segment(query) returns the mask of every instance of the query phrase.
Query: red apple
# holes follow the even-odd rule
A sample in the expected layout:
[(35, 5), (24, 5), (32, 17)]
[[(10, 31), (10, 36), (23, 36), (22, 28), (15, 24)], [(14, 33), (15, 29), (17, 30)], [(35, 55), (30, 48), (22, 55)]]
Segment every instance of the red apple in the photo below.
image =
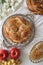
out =
[(1, 51), (0, 49), (0, 60), (6, 60), (8, 56), (8, 51), (2, 49)]
[(17, 59), (19, 58), (20, 54), (20, 50), (16, 48), (12, 48), (11, 52), (10, 53), (10, 57), (16, 60)]

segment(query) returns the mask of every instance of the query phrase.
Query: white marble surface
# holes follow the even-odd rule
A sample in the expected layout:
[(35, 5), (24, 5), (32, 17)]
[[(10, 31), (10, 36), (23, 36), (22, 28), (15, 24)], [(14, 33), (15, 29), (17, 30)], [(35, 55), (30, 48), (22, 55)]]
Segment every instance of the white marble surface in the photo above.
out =
[[(22, 64), (20, 65), (43, 65), (43, 62), (37, 63), (38, 64), (32, 63), (29, 59), (29, 53), (34, 44), (35, 44), (39, 41), (43, 40), (43, 16), (38, 15), (34, 15), (33, 14), (34, 18), (33, 21), (34, 19), (35, 29), (35, 36), (32, 42), (22, 49), (20, 50), (22, 51), (21, 54), (22, 52), (21, 56), (22, 60)], [(18, 14), (16, 13), (26, 14), (24, 15), (32, 13), (27, 9), (26, 3), (25, 2), (23, 6), (22, 4), (22, 6), (19, 10), (14, 13), (15, 15), (15, 13)], [(1, 46), (3, 38), (2, 35), (2, 25), (4, 21), (5, 20), (1, 20), (0, 23), (0, 48), (3, 48), (2, 44)]]

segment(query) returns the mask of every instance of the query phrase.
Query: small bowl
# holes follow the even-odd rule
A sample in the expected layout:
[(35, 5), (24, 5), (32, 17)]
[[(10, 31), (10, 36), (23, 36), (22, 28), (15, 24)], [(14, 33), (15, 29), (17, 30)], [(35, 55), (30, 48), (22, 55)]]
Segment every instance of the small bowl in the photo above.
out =
[[(26, 15), (20, 14), (16, 14), (12, 15), (6, 18), (3, 24), (2, 29), (2, 33), (6, 46), (12, 47), (15, 46), (21, 47), (26, 45), (30, 43), (33, 39), (35, 34), (35, 30), (34, 23), (30, 16), (31, 14)], [(31, 23), (33, 28), (32, 29), (32, 36), (29, 38), (31, 39), (29, 39), (25, 42), (22, 43), (24, 44), (18, 43), (18, 44), (13, 42), (4, 35), (3, 28), (8, 18), (9, 20), (9, 18), (13, 16), (17, 16), (22, 17)]]

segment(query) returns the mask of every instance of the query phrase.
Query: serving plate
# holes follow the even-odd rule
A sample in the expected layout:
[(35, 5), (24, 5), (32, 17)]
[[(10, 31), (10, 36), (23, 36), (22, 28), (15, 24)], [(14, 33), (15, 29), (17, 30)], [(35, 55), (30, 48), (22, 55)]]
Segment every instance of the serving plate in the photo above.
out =
[[(11, 46), (15, 47), (14, 46), (20, 47), (24, 46), (28, 44), (33, 40), (35, 33), (35, 28), (33, 20), (29, 17), (32, 15), (28, 14), (27, 15), (19, 14), (15, 14), (13, 15), (12, 15), (5, 19), (5, 20), (2, 27), (2, 34), (4, 38), (4, 39), (5, 43), (4, 44), (6, 43), (6, 46), (9, 47), (13, 47)], [(4, 35), (4, 31), (3, 30), (4, 26), (6, 23), (7, 19), (8, 19), (13, 16), (17, 16), (22, 17), (27, 20), (31, 23), (33, 28), (32, 29), (32, 36), (30, 37), (31, 38), (26, 41), (27, 42), (19, 43), (20, 44), (16, 43), (13, 42)], [(8, 45), (9, 43), (9, 46), (7, 46)]]

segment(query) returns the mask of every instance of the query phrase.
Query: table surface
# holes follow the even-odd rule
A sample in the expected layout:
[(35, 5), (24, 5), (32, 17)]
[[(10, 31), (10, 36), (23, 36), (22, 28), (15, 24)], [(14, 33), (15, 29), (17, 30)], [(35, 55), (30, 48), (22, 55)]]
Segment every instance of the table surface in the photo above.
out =
[[(32, 42), (22, 49), (21, 50), (21, 54), (22, 64), (20, 65), (31, 65), (29, 64), (33, 65), (36, 65), (35, 63), (32, 63), (29, 59), (29, 53), (31, 49), (33, 46), (34, 45), (38, 42), (41, 41), (43, 41), (43, 16), (39, 15), (33, 15), (32, 18), (34, 20), (35, 28), (35, 36)], [(27, 8), (25, 0), (24, 1), (24, 3), (19, 10), (18, 10), (14, 13), (13, 14), (15, 14), (15, 13), (18, 14), (18, 13), (21, 14), (26, 14), (24, 15), (28, 14), (32, 14), (31, 13)], [(0, 21), (0, 48), (4, 48), (2, 43), (3, 43), (2, 28), (2, 24), (3, 25), (5, 19), (1, 20)], [(38, 65), (43, 65), (43, 62), (39, 62), (41, 63), (37, 63), (37, 64)]]

